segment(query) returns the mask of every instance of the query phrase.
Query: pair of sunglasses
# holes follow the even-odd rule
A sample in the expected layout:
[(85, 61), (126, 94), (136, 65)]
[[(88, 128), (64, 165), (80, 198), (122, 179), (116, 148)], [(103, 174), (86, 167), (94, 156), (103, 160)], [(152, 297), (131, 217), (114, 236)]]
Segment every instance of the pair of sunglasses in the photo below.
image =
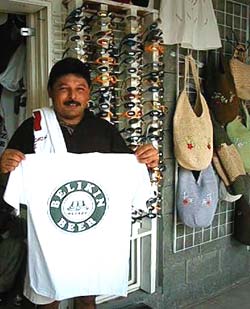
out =
[(159, 69), (163, 69), (164, 65), (164, 61), (163, 63), (161, 60), (157, 60), (159, 61), (154, 61), (147, 63), (142, 66), (143, 69), (147, 69), (149, 68), (150, 70)]
[(120, 49), (124, 48), (123, 47), (123, 46), (136, 48), (138, 48), (136, 49), (143, 48), (143, 45), (141, 41), (140, 40), (132, 39), (127, 39), (125, 40), (120, 42)]
[(151, 110), (144, 114), (143, 114), (142, 118), (144, 119), (148, 117), (157, 118), (162, 118), (164, 115), (164, 113), (160, 110), (153, 109), (155, 110)]
[(66, 55), (69, 56), (70, 56), (70, 54), (73, 56), (77, 55), (77, 56), (81, 57), (82, 60), (83, 58), (87, 60), (89, 56), (90, 54), (91, 56), (91, 52), (88, 51), (88, 49), (84, 49), (80, 47), (76, 47), (72, 48), (67, 48), (64, 52), (62, 56), (63, 59)]
[(115, 54), (116, 57), (120, 57), (124, 55), (127, 56), (142, 56), (143, 52), (143, 50), (139, 49), (127, 49), (129, 50), (125, 50), (117, 54)]
[(131, 101), (123, 103), (123, 106), (128, 109), (134, 108), (137, 107), (142, 108), (142, 105), (140, 101), (135, 102)]
[(142, 132), (142, 128), (140, 127), (132, 128), (134, 127), (127, 127), (129, 128), (125, 128), (120, 131), (120, 133), (125, 134), (131, 135), (134, 134), (140, 134), (141, 136)]
[(139, 93), (132, 93), (130, 92), (128, 93), (123, 96), (122, 95), (122, 100), (128, 101), (128, 100), (132, 101), (137, 100), (137, 101), (141, 99), (141, 94)]
[(123, 74), (127, 75), (132, 74), (141, 74), (142, 70), (137, 66), (138, 67), (130, 67), (124, 68), (121, 72), (118, 68), (118, 70), (114, 70), (114, 74), (119, 75), (123, 75)]
[(104, 111), (110, 110), (112, 106), (111, 105), (110, 103), (106, 102), (100, 102), (102, 103), (98, 103), (100, 104), (98, 105), (101, 110)]
[(147, 92), (156, 93), (162, 93), (164, 92), (164, 88), (159, 86), (156, 84), (157, 85), (153, 85), (147, 88), (142, 91), (142, 94)]
[(153, 29), (148, 32), (150, 33), (148, 33), (143, 41), (144, 45), (147, 42), (162, 42), (162, 37), (163, 33), (162, 30), (157, 28), (158, 29)]
[(141, 118), (142, 114), (142, 111), (140, 110), (129, 110), (124, 112), (120, 114), (118, 114), (119, 119), (120, 118), (128, 118), (128, 119), (133, 117), (134, 118)]
[(145, 52), (151, 53), (158, 52), (160, 56), (164, 54), (164, 50), (165, 50), (163, 45), (161, 43), (157, 42), (154, 42), (150, 44), (145, 44), (144, 48)]
[(94, 62), (94, 63), (99, 65), (100, 64), (115, 65), (117, 64), (115, 59), (113, 57), (107, 56), (100, 56), (102, 57), (98, 57)]
[(120, 66), (124, 64), (128, 65), (128, 64), (132, 65), (133, 64), (137, 64), (139, 65), (142, 60), (143, 59), (139, 56), (141, 55), (136, 54), (138, 55), (132, 56), (130, 56), (122, 57), (119, 63), (117, 64)]
[(112, 75), (111, 75), (107, 72), (105, 73), (103, 73), (97, 76), (93, 79), (93, 83), (94, 82), (101, 84), (109, 83), (113, 85), (114, 84), (118, 81), (117, 80), (116, 76)]
[(153, 21), (150, 25), (147, 26), (142, 34), (143, 37), (146, 33), (147, 33), (158, 28), (159, 24), (162, 22), (160, 18), (157, 18), (157, 19)]
[(139, 144), (145, 140), (145, 137), (142, 135), (132, 135), (126, 138), (125, 139), (126, 142), (130, 144)]

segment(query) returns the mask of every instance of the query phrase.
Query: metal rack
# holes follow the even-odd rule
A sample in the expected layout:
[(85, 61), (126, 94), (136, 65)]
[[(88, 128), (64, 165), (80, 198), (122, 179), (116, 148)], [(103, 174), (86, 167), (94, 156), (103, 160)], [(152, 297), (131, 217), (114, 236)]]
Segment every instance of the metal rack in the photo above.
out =
[[(191, 228), (182, 224), (178, 218), (177, 209), (175, 204), (174, 211), (174, 228), (173, 249), (174, 253), (182, 251), (226, 237), (230, 236), (233, 232), (234, 214), (235, 207), (233, 203), (224, 202), (219, 202), (215, 216), (211, 226), (204, 228)], [(219, 28), (222, 44), (222, 49), (224, 54), (229, 57), (232, 55), (234, 49), (233, 45), (235, 37), (234, 36), (234, 32), (240, 44), (247, 44), (249, 37), (249, 23), (250, 5), (239, 3), (239, 1), (223, 0), (214, 0), (214, 8)], [(208, 53), (204, 52), (185, 50), (177, 46), (176, 53), (172, 56), (176, 56), (177, 76), (177, 94), (182, 90), (184, 55), (191, 52), (196, 61), (200, 77), (202, 80), (202, 70), (206, 63)], [(192, 101), (193, 90), (192, 88), (193, 82), (190, 77), (189, 88), (190, 100)], [(176, 164), (176, 173), (175, 177), (177, 188), (178, 174), (178, 167)], [(213, 53), (216, 62), (218, 60), (218, 53), (216, 49)], [(175, 192), (177, 191), (175, 187)]]

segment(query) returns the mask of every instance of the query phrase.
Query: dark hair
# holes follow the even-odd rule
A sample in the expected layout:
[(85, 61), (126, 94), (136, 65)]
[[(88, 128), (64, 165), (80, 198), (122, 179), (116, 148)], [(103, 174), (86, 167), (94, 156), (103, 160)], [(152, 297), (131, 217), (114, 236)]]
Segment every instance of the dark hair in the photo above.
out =
[(64, 75), (70, 74), (74, 74), (84, 78), (87, 82), (90, 88), (91, 84), (91, 79), (89, 66), (87, 63), (83, 63), (83, 62), (76, 58), (67, 57), (55, 63), (50, 72), (48, 82), (48, 86), (47, 84), (48, 89), (51, 89), (54, 84), (57, 80), (59, 78)]

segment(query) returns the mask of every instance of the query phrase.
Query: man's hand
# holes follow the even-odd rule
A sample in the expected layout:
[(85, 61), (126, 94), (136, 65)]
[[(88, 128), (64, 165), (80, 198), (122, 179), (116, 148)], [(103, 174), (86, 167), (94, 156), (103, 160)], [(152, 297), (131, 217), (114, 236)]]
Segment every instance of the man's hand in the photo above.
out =
[(18, 166), (21, 161), (25, 159), (25, 155), (21, 152), (17, 150), (13, 149), (6, 149), (2, 154), (0, 158), (0, 172), (4, 174), (12, 171)]
[(159, 154), (157, 149), (152, 146), (154, 145), (150, 144), (147, 144), (139, 146), (135, 152), (135, 154), (137, 157), (137, 158), (140, 163), (144, 163), (150, 168), (154, 168), (158, 166), (159, 162)]

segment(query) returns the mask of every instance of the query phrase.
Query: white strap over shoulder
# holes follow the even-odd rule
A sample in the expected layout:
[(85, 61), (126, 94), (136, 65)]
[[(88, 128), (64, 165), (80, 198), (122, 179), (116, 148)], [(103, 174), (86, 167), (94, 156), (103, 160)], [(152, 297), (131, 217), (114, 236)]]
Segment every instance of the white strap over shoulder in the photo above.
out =
[(67, 150), (61, 129), (54, 111), (53, 107), (44, 107), (33, 111), (34, 123), (34, 148), (36, 153), (42, 152), (51, 153), (63, 153), (67, 152)]

